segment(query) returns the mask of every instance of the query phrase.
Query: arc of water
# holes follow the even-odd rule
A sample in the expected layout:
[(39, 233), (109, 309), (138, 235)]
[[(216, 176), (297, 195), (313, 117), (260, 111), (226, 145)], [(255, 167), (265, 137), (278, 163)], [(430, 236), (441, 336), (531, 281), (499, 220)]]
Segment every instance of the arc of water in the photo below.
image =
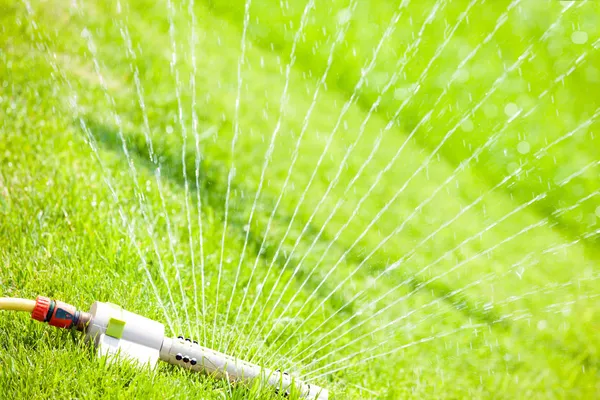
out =
[[(306, 381), (313, 381), (339, 371), (352, 368), (374, 359), (387, 356), (417, 344), (445, 337), (463, 330), (471, 328), (477, 329), (482, 328), (490, 329), (495, 325), (511, 319), (515, 321), (530, 316), (527, 309), (521, 309), (502, 316), (496, 320), (488, 324), (467, 325), (441, 334), (424, 338), (379, 354), (374, 355), (366, 359), (362, 359), (356, 363), (346, 365), (312, 377), (308, 377), (313, 373), (300, 376), (300, 378)], [(338, 364), (344, 363), (359, 355), (368, 354), (380, 348), (385, 344), (391, 340), (387, 339), (382, 342), (370, 348), (356, 352), (340, 360), (334, 361), (319, 369), (320, 370), (327, 369)], [(555, 308), (558, 306), (572, 305), (576, 302), (572, 300), (573, 301), (554, 303), (549, 305), (545, 308), (549, 312), (551, 308)], [(592, 299), (600, 297), (600, 294), (594, 294), (579, 296), (578, 300), (585, 299)], [(534, 291), (524, 294), (527, 295), (538, 294), (540, 291)], [(600, 278), (599, 276), (581, 280), (596, 280)]]
[[(421, 306), (405, 315), (403, 319), (421, 310), (435, 305), (444, 300), (466, 291), (469, 288), (491, 280), (499, 276), (495, 273), (491, 273), (481, 279), (472, 282), (441, 297)], [(493, 303), (486, 303), (483, 308), (487, 310), (493, 307), (509, 304), (525, 297), (535, 295), (543, 292), (552, 293), (561, 288), (576, 285), (573, 281), (553, 285), (550, 289), (546, 288), (540, 288), (522, 294), (518, 296), (512, 296), (505, 300)], [(554, 246), (549, 247), (541, 252), (540, 254), (555, 252), (559, 249), (570, 247), (579, 243), (582, 238), (588, 238), (600, 234), (600, 228), (594, 231), (583, 235), (579, 238), (558, 247)], [(531, 252), (515, 263), (506, 271), (498, 277), (508, 276), (513, 273), (537, 252)], [(436, 320), (445, 312), (429, 313), (423, 318), (415, 324), (410, 324), (413, 328), (423, 323), (427, 320)], [(585, 278), (578, 278), (577, 282), (597, 280), (600, 276)], [(507, 319), (506, 316), (501, 316), (496, 322)], [(316, 363), (316, 361), (306, 366), (307, 368)], [(382, 295), (377, 301), (378, 301), (387, 295)], [(325, 356), (333, 355), (332, 351)], [(301, 360), (293, 365), (301, 364)], [(303, 374), (303, 378), (311, 374)], [(322, 356), (319, 360), (326, 358)], [(551, 304), (545, 308), (551, 307)], [(367, 337), (363, 335), (360, 338)], [(335, 349), (336, 352), (341, 349)], [(576, 203), (581, 203), (581, 200)]]
[[(595, 119), (600, 115), (600, 108), (596, 113), (573, 130), (562, 136), (538, 151), (535, 155), (536, 158), (541, 157), (544, 152), (548, 149), (574, 135), (579, 131), (590, 126)], [(358, 267), (354, 269), (348, 277), (347, 277), (339, 284), (333, 290), (311, 313), (295, 330), (278, 348), (274, 353), (275, 354), (302, 326), (316, 311), (330, 297), (362, 267), (365, 263), (366, 258), (360, 263)], [(388, 235), (378, 246), (379, 249), (392, 235)], [(309, 298), (304, 303), (302, 307), (307, 306)], [(281, 336), (285, 329), (280, 332), (280, 333), (275, 340)], [(373, 255), (377, 248), (370, 253)], [(302, 309), (301, 307), (296, 316), (300, 313)], [(333, 266), (335, 268), (340, 261)], [(331, 270), (327, 275), (331, 275)], [(460, 120), (459, 124), (463, 122)], [(317, 291), (315, 290), (313, 294)]]
[[(325, 193), (315, 208), (309, 220), (311, 220), (324, 202), (329, 194), (332, 188), (336, 185), (348, 159), (356, 144), (364, 132), (367, 123), (373, 112), (378, 106), (384, 94), (392, 86), (407, 64), (408, 60), (407, 56), (413, 49), (417, 48), (420, 42), (424, 31), (428, 24), (432, 21), (437, 9), (434, 9), (429, 15), (422, 27), (415, 41), (407, 48), (405, 53), (398, 61), (397, 70), (392, 76), (377, 99), (372, 105), (366, 117), (359, 128), (359, 133), (354, 143), (349, 146), (338, 168), (336, 175), (329, 185)], [(466, 17), (468, 13), (477, 0), (473, 0), (461, 14), (457, 22), (444, 42), (438, 49), (423, 72), (420, 79), (427, 74), (428, 70), (441, 53), (460, 24)], [(296, 267), (282, 290), (276, 303), (266, 321), (269, 321), (299, 269), (316, 244), (321, 233), (320, 231)], [(383, 134), (394, 125), (390, 122), (379, 136), (367, 161), (363, 163), (350, 184), (346, 189), (346, 194), (350, 187), (358, 178), (375, 153), (381, 142)], [(336, 205), (327, 220), (323, 225), (322, 230), (326, 226), (333, 215), (337, 212), (338, 206)], [(296, 249), (302, 236), (301, 234), (295, 244), (291, 252), (293, 253)], [(291, 260), (291, 254), (283, 268), (284, 270)], [(401, 107), (402, 108), (408, 103), (404, 102)], [(396, 116), (400, 113), (400, 108), (396, 114)], [(289, 303), (295, 299), (295, 294), (292, 299)], [(311, 271), (308, 278), (313, 275)], [(325, 251), (329, 251), (330, 245)]]
[[(399, 115), (401, 111), (407, 103), (405, 100), (396, 112), (394, 116), (387, 125), (384, 130), (384, 132), (380, 132), (380, 134), (370, 154), (365, 163), (363, 163), (361, 167), (357, 173), (347, 187), (344, 193), (347, 193), (358, 178), (372, 159), (378, 148), (382, 138), (383, 133), (389, 130), (394, 126), (393, 122)], [(441, 53), (444, 46), (446, 46), (449, 41), (448, 37), (442, 45), (436, 52), (419, 78), (419, 82), (423, 80), (433, 63)], [(465, 19), (468, 14), (468, 12), (475, 3), (470, 3), (466, 10), (461, 14), (449, 37), (453, 35), (457, 28), (460, 23)], [(504, 23), (506, 19), (501, 16), (498, 20), (494, 29), (488, 36), (490, 38), (496, 33), (500, 26)], [(518, 4), (522, 0), (514, 0), (509, 6), (507, 10), (501, 15), (506, 15), (510, 9)], [(436, 104), (444, 97), (447, 92), (448, 87), (452, 84), (453, 80), (451, 80), (448, 84), (445, 91), (440, 95)], [(334, 239), (326, 249), (323, 258), (329, 250), (333, 244), (337, 239), (338, 235), (336, 234)], [(309, 249), (304, 255), (303, 259), (305, 259), (313, 248), (314, 248), (313, 244), (316, 243), (316, 239), (311, 245)], [(428, 22), (429, 18), (428, 19), (421, 29), (420, 33), (416, 41), (420, 42), (420, 38), (424, 29)], [(406, 141), (400, 150), (396, 153), (396, 158), (398, 157), (401, 151), (407, 143)], [(271, 315), (263, 322), (263, 329), (270, 319)], [(392, 78), (386, 87), (390, 87), (393, 83), (394, 77)], [(393, 163), (389, 163), (387, 167), (386, 172), (391, 167)], [(340, 167), (339, 171), (343, 170), (343, 163)], [(458, 70), (462, 68), (462, 64), (456, 69)], [(472, 57), (477, 51), (472, 51)], [(332, 213), (337, 212), (337, 208), (332, 211)], [(345, 225), (342, 229), (337, 232), (340, 233), (345, 227)], [(324, 201), (326, 196), (323, 196), (322, 201)], [(292, 251), (294, 251), (298, 243), (297, 243)], [(406, 57), (404, 56), (400, 59), (402, 60)], [(305, 226), (305, 228), (308, 226), (308, 222)], [(456, 74), (452, 77), (455, 79)], [(357, 214), (353, 214), (352, 218)], [(405, 64), (408, 61), (404, 60)], [(409, 48), (414, 46), (410, 45)], [(430, 16), (434, 13), (430, 13)], [(425, 117), (429, 118), (429, 115)], [(262, 332), (262, 328), (261, 330), (258, 332)], [(424, 122), (422, 119), (421, 123)], [(415, 91), (413, 95), (417, 92)], [(350, 155), (348, 152), (346, 154)], [(274, 306), (273, 310), (276, 308)], [(299, 242), (299, 239), (296, 241)]]
[[(325, 86), (326, 81), (333, 62), (334, 51), (337, 46), (344, 38), (349, 25), (345, 24), (342, 29), (338, 33), (331, 46), (325, 70), (317, 84), (312, 100), (304, 119), (301, 131), (295, 145), (290, 165), (288, 169), (284, 183), (276, 202), (270, 214), (260, 247), (252, 267), (254, 271), (258, 264), (262, 250), (265, 246), (273, 219), (289, 183), (293, 169), (298, 158), (300, 145), (307, 130), (309, 121), (316, 104), (321, 88)], [(260, 297), (275, 262), (271, 262), (261, 283), (258, 292), (242, 325), (242, 329), (248, 324), (253, 311)], [(349, 13), (353, 13), (357, 4), (357, 0), (352, 0)], [(237, 325), (237, 321), (238, 315), (233, 325)], [(272, 294), (272, 291), (269, 295), (269, 300)], [(248, 340), (244, 340), (244, 345), (247, 341)]]
[[(426, 242), (438, 232), (453, 222), (481, 201), (486, 195), (505, 184), (513, 175), (505, 178), (497, 185), (484, 194), (480, 195), (476, 200), (464, 208), (452, 219), (443, 225), (419, 244), (417, 244), (413, 250), (411, 250), (410, 255), (406, 254), (405, 258), (409, 259), (416, 250), (421, 244)], [(384, 276), (386, 270), (377, 276), (371, 283), (368, 288), (363, 289), (330, 316), (303, 339), (308, 338), (346, 307), (357, 299), (369, 289), (376, 284), (379, 279)], [(397, 235), (412, 218), (419, 213), (423, 206), (427, 204), (429, 200), (434, 198), (447, 184), (453, 180), (452, 176), (443, 183), (423, 202), (417, 206), (413, 212), (405, 219), (400, 227), (394, 230), (393, 235)], [(482, 146), (468, 159), (461, 163), (455, 172), (462, 170), (483, 151), (484, 147)], [(492, 143), (497, 139), (497, 134), (489, 138), (488, 143)], [(301, 352), (307, 351), (312, 345), (305, 349)], [(364, 259), (369, 259), (373, 252)]]
[[(193, 281), (196, 282), (195, 273), (196, 269), (194, 249), (189, 202), (189, 182), (187, 172), (187, 164), (186, 160), (187, 150), (187, 127), (185, 121), (181, 92), (181, 84), (179, 74), (178, 65), (177, 46), (175, 38), (175, 25), (174, 21), (175, 15), (175, 9), (171, 0), (167, 0), (169, 28), (169, 34), (171, 45), (172, 56), (170, 64), (170, 70), (175, 82), (175, 92), (177, 101), (178, 113), (178, 120), (180, 127), (182, 139), (181, 157), (182, 165), (182, 172), (184, 184), (184, 207), (187, 221), (188, 235), (188, 243), (190, 251), (193, 275)], [(189, 332), (192, 333), (191, 324), (188, 311), (187, 301), (180, 273), (180, 266), (174, 253), (174, 262), (177, 267), (177, 278), (182, 294), (182, 299)], [(197, 313), (197, 302), (195, 306)]]
[[(259, 198), (261, 194), (266, 171), (269, 165), (275, 145), (276, 139), (280, 130), (287, 101), (290, 78), (291, 71), (295, 63), (297, 45), (303, 34), (311, 11), (314, 7), (314, 0), (309, 0), (306, 5), (302, 14), (299, 28), (295, 33), (290, 54), (290, 60), (287, 64), (285, 74), (285, 82), (280, 99), (279, 114), (275, 127), (271, 135), (269, 146), (265, 154), (258, 186), (251, 209), (248, 220), (246, 233), (242, 250), (240, 256), (234, 281), (221, 334), (221, 339), (219, 343), (220, 348), (224, 336), (225, 324), (227, 324), (239, 277), (243, 260), (246, 252), (254, 214)], [(235, 319), (237, 320), (242, 307), (245, 301), (248, 290), (245, 290)], [(255, 270), (253, 267), (247, 286), (249, 289)], [(226, 339), (226, 348), (229, 344), (230, 338)]]
[[(383, 131), (379, 133), (379, 138), (382, 138), (383, 134), (391, 130), (391, 129), (398, 120), (402, 111), (410, 103), (421, 88), (433, 64), (439, 57), (462, 22), (466, 19), (471, 8), (475, 5), (476, 1), (472, 1), (459, 17), (457, 22), (446, 39), (438, 49), (425, 67), (414, 85), (415, 89), (401, 104), (397, 109)], [(458, 73), (478, 52), (481, 48), (481, 42), (470, 53), (457, 67), (450, 79), (446, 84), (442, 92), (430, 108), (432, 111), (436, 108), (449, 92), (450, 87), (455, 83), (459, 75)], [(377, 140), (370, 153), (355, 175), (345, 188), (344, 195), (347, 195), (356, 182), (373, 159), (379, 148), (381, 140)], [(508, 13), (523, 0), (513, 0), (508, 6), (506, 10), (497, 18), (494, 28), (486, 37), (482, 43), (486, 43), (491, 40), (508, 19)]]
[[(104, 94), (111, 107), (111, 113), (118, 132), (122, 147), (123, 152), (127, 160), (129, 170), (134, 186), (134, 192), (136, 193), (141, 212), (146, 225), (146, 229), (151, 238), (153, 243), (153, 247), (159, 261), (161, 273), (165, 271), (151, 223), (153, 219), (151, 215), (151, 211), (147, 206), (147, 202), (143, 193), (139, 185), (139, 181), (137, 172), (133, 158), (129, 152), (126, 140), (124, 136), (122, 120), (116, 109), (116, 103), (109, 90), (104, 77), (102, 73), (97, 53), (97, 48), (94, 42), (91, 32), (86, 28), (83, 33), (83, 35), (87, 42), (87, 47), (92, 56), (92, 61), (96, 75), (99, 81)], [(176, 263), (177, 278), (180, 284), (179, 286), (184, 305), (185, 303), (185, 296), (179, 275), (179, 269)], [(159, 186), (159, 192), (162, 204), (166, 208), (164, 201), (163, 191), (161, 186)], [(172, 238), (172, 234), (169, 221), (167, 218), (169, 233), (169, 237)], [(175, 258), (175, 252), (171, 239), (170, 244), (173, 255)], [(181, 323), (178, 312), (175, 306), (176, 316), (180, 325)]]
[[(333, 373), (360, 365), (375, 359), (387, 356), (414, 346), (450, 336), (452, 335), (466, 330), (473, 329), (487, 328), (487, 324), (468, 324), (461, 327), (441, 334), (425, 337), (382, 353), (376, 354), (366, 357), (355, 363), (336, 368), (330, 371), (311, 377), (305, 377), (313, 381)], [(345, 363), (353, 359), (354, 357), (366, 354), (372, 354), (390, 340), (388, 339), (378, 345), (368, 349), (354, 353), (337, 361), (328, 364), (325, 369), (335, 365)]]
[[(528, 202), (515, 209), (491, 224), (478, 233), (468, 238), (452, 249), (447, 251), (440, 257), (422, 269), (416, 274), (420, 274), (441, 261), (446, 257), (500, 224), (504, 221), (545, 197), (545, 193), (537, 196)], [(397, 299), (358, 324), (352, 326), (349, 330), (329, 341), (324, 345), (313, 351), (298, 362), (300, 363), (316, 354), (323, 349), (347, 335), (401, 302), (406, 300), (423, 288), (438, 278), (436, 277), (425, 283), (420, 283), (408, 294)], [(504, 244), (508, 243), (521, 235), (547, 223), (550, 219), (550, 216), (538, 222), (532, 224), (496, 245), (490, 248), (489, 252), (485, 251), (477, 254), (459, 263), (459, 266), (465, 265), (472, 261), (485, 255), (491, 254), (492, 251)], [(360, 309), (367, 310), (402, 287), (409, 284), (414, 278), (408, 278), (365, 306)], [(467, 288), (481, 283), (480, 281), (476, 281), (456, 290), (441, 298), (437, 298), (426, 304), (410, 312), (409, 315), (416, 313), (419, 309), (427, 307), (436, 303), (443, 299), (456, 294), (457, 291), (463, 291)], [(373, 330), (368, 333), (360, 336), (347, 343), (343, 346), (335, 349), (325, 355), (313, 360), (307, 366), (307, 368), (330, 355), (343, 349), (371, 334)], [(347, 322), (345, 321), (352, 321), (352, 316), (336, 327), (336, 330)], [(457, 270), (458, 265), (449, 271), (439, 276), (444, 276), (453, 270)], [(576, 204), (576, 206), (580, 205), (585, 199), (580, 199)], [(561, 211), (558, 209), (553, 215)], [(379, 276), (386, 274), (386, 270)], [(399, 322), (398, 318), (395, 323)], [(391, 322), (388, 326), (392, 326)]]
[[(162, 186), (160, 168), (157, 157), (154, 152), (150, 126), (145, 104), (144, 95), (144, 90), (139, 75), (139, 69), (134, 63), (136, 56), (128, 29), (126, 25), (120, 23), (120, 29), (121, 36), (126, 46), (128, 56), (130, 60), (130, 67), (133, 73), (136, 92), (142, 113), (143, 121), (143, 131), (150, 161), (154, 164), (154, 175), (160, 195), (161, 201), (162, 211), (166, 219), (170, 218), (164, 200), (164, 196), (162, 192)], [(161, 270), (165, 269), (163, 260), (155, 240), (153, 238), (153, 248), (160, 266)], [(179, 315), (171, 293), (170, 284), (167, 288), (178, 319)], [(154, 230), (147, 232), (154, 237)], [(170, 226), (170, 219), (167, 225)], [(151, 226), (148, 222), (147, 227)], [(171, 246), (172, 253), (174, 251)]]
[[(278, 255), (289, 232), (297, 214), (325, 156), (342, 121), (344, 116), (354, 102), (358, 92), (364, 83), (369, 72), (374, 68), (377, 57), (383, 45), (387, 39), (392, 33), (402, 14), (403, 9), (407, 3), (402, 2), (392, 17), (378, 44), (374, 50), (373, 55), (362, 70), (361, 77), (355, 86), (350, 99), (346, 101), (338, 118), (335, 125), (328, 138), (326, 145), (308, 182), (296, 206), (289, 224), (284, 235), (279, 244), (271, 263), (274, 263)], [(337, 176), (328, 186), (326, 193), (321, 200), (304, 227), (299, 237), (296, 240), (292, 252), (297, 248), (299, 242), (322, 203), (339, 178), (339, 171)], [(279, 275), (269, 297), (260, 313), (261, 316), (272, 294), (273, 294), (285, 270), (285, 265), (281, 270)], [(435, 4), (424, 25), (425, 26), (432, 20), (439, 8), (439, 4)], [(256, 326), (256, 321), (251, 331), (251, 335)], [(286, 266), (290, 259), (289, 256), (286, 262)]]
[[(196, 110), (197, 105), (196, 92), (196, 77), (197, 73), (196, 58), (196, 17), (194, 9), (195, 4), (194, 0), (189, 0), (188, 7), (188, 12), (190, 16), (190, 50), (192, 66), (192, 71), (190, 79), (192, 96), (191, 104), (192, 126), (192, 130), (195, 140), (195, 179), (196, 191), (197, 215), (199, 231), (198, 235), (199, 243), (199, 249), (201, 285), (202, 331), (203, 343), (207, 343), (206, 326), (205, 262), (204, 257), (203, 223), (202, 212), (202, 199), (200, 191), (200, 165), (201, 161), (200, 142), (200, 136), (198, 130), (198, 116)], [(197, 284), (195, 271), (195, 267), (193, 271), (194, 297), (196, 316), (196, 320), (199, 321), (198, 314)]]
[(222, 274), (225, 243), (229, 213), (229, 205), (231, 185), (235, 171), (235, 146), (240, 133), (239, 118), (240, 103), (242, 82), (242, 66), (244, 62), (246, 46), (246, 37), (249, 23), (251, 0), (245, 0), (244, 17), (241, 41), (241, 50), (238, 62), (237, 75), (237, 89), (234, 116), (234, 132), (231, 145), (231, 157), (232, 157), (230, 169), (228, 174), (222, 236), (221, 239), (221, 244), (215, 301), (215, 306), (212, 341), (214, 347), (216, 338), (219, 297), (219, 293)]
[[(418, 205), (415, 209), (405, 220), (400, 227), (395, 229), (393, 235), (397, 235), (410, 220), (419, 212), (422, 207), (428, 203), (447, 185), (456, 178), (457, 174), (461, 171), (481, 154), (485, 149), (490, 148), (496, 143), (498, 138), (523, 111), (518, 111), (515, 115), (505, 122), (502, 128), (496, 133), (490, 136), (486, 143), (475, 150), (471, 156), (460, 164), (449, 178), (443, 183), (426, 199)], [(434, 231), (419, 243), (408, 253), (403, 257), (399, 264), (412, 257), (420, 247), (434, 237), (435, 235), (455, 221), (461, 216), (484, 199), (485, 196), (503, 186), (512, 178), (528, 172), (525, 168), (528, 162), (506, 177), (496, 185), (460, 211), (457, 215)], [(360, 292), (328, 318), (310, 333), (303, 338), (306, 339), (333, 317), (362, 294), (364, 290)], [(590, 164), (561, 182), (558, 186), (564, 186), (572, 179), (587, 170), (595, 164), (600, 164), (600, 161)], [(579, 57), (576, 61), (574, 67), (568, 69), (570, 73), (574, 72), (576, 67), (582, 64), (585, 58)], [(526, 118), (531, 115), (539, 107), (539, 101), (522, 117)], [(546, 90), (538, 96), (538, 101), (546, 95), (550, 91)], [(560, 77), (553, 81), (553, 86), (563, 79)], [(383, 274), (381, 274), (372, 281), (373, 286)], [(553, 146), (545, 147), (546, 151)], [(366, 259), (371, 258), (367, 255)]]
[[(446, 134), (442, 140), (436, 148), (426, 159), (412, 175), (377, 214), (367, 227), (344, 253), (328, 272), (319, 285), (308, 297), (294, 318), (296, 318), (326, 280), (332, 274), (345, 258), (348, 253), (356, 246), (369, 230), (379, 219), (406, 188), (413, 178), (426, 167), (443, 145), (466, 119), (486, 101), (495, 91), (506, 76), (520, 65), (529, 53), (530, 46), (517, 61), (511, 67), (506, 70), (504, 74), (495, 81), (492, 87), (486, 94), (482, 100), (470, 111), (450, 130)], [(354, 271), (339, 284), (333, 290), (323, 301), (326, 301), (364, 265), (364, 261)], [(379, 174), (367, 193), (362, 197), (357, 206), (359, 208), (381, 178), (383, 170)], [(280, 348), (293, 336), (316, 311), (317, 307), (296, 329), (279, 347)], [(431, 110), (426, 116), (422, 118), (416, 128), (420, 128), (421, 123), (428, 121), (432, 112)], [(290, 324), (289, 321), (274, 340), (278, 340)], [(324, 254), (317, 263), (314, 269), (321, 263), (324, 258)], [(405, 143), (413, 136), (417, 130), (415, 128)], [(378, 244), (378, 248), (384, 245), (387, 240)], [(403, 147), (399, 150), (394, 157), (396, 159)], [(268, 338), (274, 328), (273, 326), (267, 335)], [(348, 222), (342, 228), (344, 229), (350, 223)], [(339, 237), (341, 229), (335, 237)], [(291, 303), (288, 303), (287, 309)], [(394, 158), (391, 162), (395, 162)]]
[[(67, 86), (73, 96), (69, 104), (70, 108), (76, 114), (81, 127), (86, 134), (86, 141), (101, 169), (103, 176), (103, 180), (107, 186), (114, 201), (117, 206), (121, 222), (128, 232), (128, 236), (138, 255), (143, 268), (159, 306), (161, 309), (169, 327), (172, 332), (174, 326), (169, 313), (161, 297), (155, 282), (148, 267), (148, 263), (138, 243), (133, 225), (128, 219), (121, 202), (112, 182), (109, 174), (99, 153), (95, 137), (81, 116), (80, 104), (77, 102), (75, 89), (65, 73), (59, 66), (50, 53), (50, 49), (45, 42), (35, 18), (35, 14), (33, 8), (28, 0), (22, 0), (29, 16), (29, 22), (33, 30), (43, 42), (41, 44), (45, 51), (45, 57), (52, 69), (61, 79)], [(37, 38), (30, 32), (30, 38), (37, 43)], [(164, 270), (160, 274), (165, 280)], [(166, 283), (168, 288), (168, 280)]]
[[(455, 270), (470, 261), (474, 258), (491, 252), (502, 245), (511, 241), (525, 233), (543, 225), (548, 222), (548, 217), (536, 223), (532, 224), (495, 245), (478, 254), (471, 257), (463, 261), (441, 275), (432, 278), (421, 286), (414, 289), (409, 293), (401, 298), (404, 300), (410, 297), (424, 286)], [(361, 349), (361, 351), (313, 370), (310, 374), (306, 374), (300, 377), (303, 379), (317, 372), (348, 360), (360, 353), (367, 354), (381, 347), (385, 342), (378, 344), (373, 348), (366, 351)], [(396, 324), (400, 321), (407, 318), (407, 315), (410, 315), (414, 312), (410, 312), (387, 323), (366, 334), (359, 336), (343, 346), (346, 347), (353, 343), (373, 334), (374, 333), (382, 331)], [(334, 352), (330, 352), (318, 359), (319, 360), (323, 359), (331, 355)], [(429, 303), (430, 304), (439, 301), (439, 298)], [(480, 326), (488, 326), (488, 324), (480, 324)], [(506, 318), (501, 318), (498, 320), (503, 320)], [(334, 351), (338, 351), (341, 349), (337, 349)], [(311, 378), (316, 379), (317, 377)]]
[[(507, 74), (517, 68), (529, 54), (531, 49), (533, 45), (530, 45), (525, 51), (518, 59), (516, 63), (505, 71), (501, 78), (497, 79), (492, 88), (486, 95), (482, 101), (466, 115), (461, 120), (442, 140), (440, 144), (432, 154), (432, 156), (438, 151), (441, 146), (458, 127), (472, 112), (481, 106), (482, 103), (496, 90), (499, 85), (505, 78)], [(560, 17), (550, 26), (542, 36), (542, 38), (548, 37), (548, 32), (555, 28), (560, 23)], [(282, 334), (290, 323), (288, 323), (284, 329), (280, 333), (278, 337)], [(560, 16), (563, 17), (564, 13), (568, 7), (561, 12)], [(409, 180), (413, 178), (419, 171), (418, 169)], [(325, 278), (326, 279), (331, 274), (331, 270)], [(336, 268), (340, 261), (333, 267)], [(497, 23), (496, 28), (493, 32), (497, 30), (498, 25)], [(339, 259), (341, 260), (345, 257), (343, 256)], [(320, 262), (325, 257), (321, 257)], [(315, 293), (314, 290), (310, 297)], [(306, 305), (308, 300), (303, 304)], [(487, 38), (491, 37), (489, 34)], [(474, 52), (470, 53), (474, 55)], [(429, 160), (432, 158), (430, 156)], [(356, 240), (354, 246), (357, 242)], [(271, 331), (274, 329), (272, 327)], [(299, 328), (295, 330), (297, 331), (299, 329)], [(267, 336), (271, 333), (269, 332)], [(288, 341), (291, 337), (290, 335)], [(347, 281), (348, 279), (343, 280)], [(439, 97), (438, 100), (439, 102)], [(357, 214), (352, 214), (355, 215)], [(337, 234), (336, 237), (337, 239)], [(291, 300), (290, 303), (291, 305)]]

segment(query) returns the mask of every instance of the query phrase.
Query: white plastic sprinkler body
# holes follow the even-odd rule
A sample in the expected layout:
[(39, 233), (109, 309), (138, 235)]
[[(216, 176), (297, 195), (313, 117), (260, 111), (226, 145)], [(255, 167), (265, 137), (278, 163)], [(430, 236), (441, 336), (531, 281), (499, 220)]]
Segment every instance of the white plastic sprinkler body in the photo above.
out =
[(165, 335), (165, 329), (163, 324), (125, 310), (118, 306), (110, 303), (94, 302), (90, 309), (91, 320), (84, 331), (87, 339), (95, 344), (100, 356), (111, 356), (116, 355), (122, 358), (127, 358), (142, 364), (155, 365), (159, 358), (162, 345)]
[(328, 391), (318, 386), (307, 384), (290, 376), (288, 373), (270, 370), (199, 345), (197, 342), (182, 338), (168, 338), (164, 335), (165, 329), (163, 324), (127, 311), (116, 305), (108, 303), (95, 302), (89, 312), (91, 319), (85, 330), (86, 337), (96, 345), (100, 356), (116, 356), (133, 360), (142, 364), (148, 364), (152, 367), (160, 360), (192, 370), (232, 381), (249, 383), (258, 380), (274, 387), (277, 392), (286, 393), (297, 391), (302, 398), (313, 400), (328, 400)]

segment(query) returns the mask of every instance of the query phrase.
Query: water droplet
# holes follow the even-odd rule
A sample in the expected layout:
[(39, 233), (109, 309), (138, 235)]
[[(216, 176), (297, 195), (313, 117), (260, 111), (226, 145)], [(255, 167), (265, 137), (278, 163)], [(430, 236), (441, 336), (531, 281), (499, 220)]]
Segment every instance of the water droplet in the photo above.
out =
[(577, 185), (573, 185), (571, 190), (576, 196), (581, 197), (585, 196), (586, 191), (584, 186), (581, 184), (575, 184)]
[(524, 154), (525, 154), (529, 153), (530, 149), (530, 144), (524, 140), (517, 145), (517, 149), (519, 153)]
[(547, 321), (543, 320), (540, 320), (537, 325), (538, 330), (545, 330), (547, 327)]
[(516, 114), (519, 110), (519, 107), (514, 103), (509, 103), (505, 106), (504, 110), (505, 114), (510, 117), (511, 117)]
[(555, 57), (561, 56), (563, 53), (563, 42), (556, 40), (554, 41), (549, 42), (548, 47), (547, 45), (549, 54)]
[(588, 41), (588, 36), (587, 32), (581, 31), (577, 31), (572, 33), (571, 37), (571, 41), (576, 44), (584, 44)]
[(600, 206), (598, 206), (595, 211), (596, 216), (599, 218), (600, 218)]
[(470, 75), (468, 70), (464, 69), (459, 69), (461, 70), (456, 71), (455, 76), (457, 82), (460, 83), (464, 83), (469, 80)]
[(470, 132), (473, 130), (474, 126), (473, 122), (469, 119), (466, 119), (461, 125), (461, 129), (465, 132)]
[(339, 11), (336, 16), (336, 21), (337, 19), (338, 24), (343, 25), (347, 24), (350, 20), (352, 16), (352, 12), (351, 12), (350, 8), (346, 8)]
[(166, 128), (166, 132), (169, 134), (172, 134), (174, 130), (173, 131), (173, 127), (170, 125), (169, 124)]
[(416, 84), (411, 84), (413, 85), (409, 85), (397, 88), (394, 92), (394, 98), (397, 100), (404, 100), (410, 97), (416, 88)]
[(515, 173), (518, 169), (519, 168), (519, 164), (516, 162), (512, 162), (508, 164), (507, 167), (508, 172), (511, 174)]
[(590, 65), (589, 65), (585, 72), (586, 78), (589, 82), (596, 83), (600, 82), (600, 71), (596, 68)]
[(497, 116), (498, 114), (498, 108), (495, 104), (491, 104), (491, 103), (485, 105), (483, 110), (485, 115), (489, 118), (493, 118)]

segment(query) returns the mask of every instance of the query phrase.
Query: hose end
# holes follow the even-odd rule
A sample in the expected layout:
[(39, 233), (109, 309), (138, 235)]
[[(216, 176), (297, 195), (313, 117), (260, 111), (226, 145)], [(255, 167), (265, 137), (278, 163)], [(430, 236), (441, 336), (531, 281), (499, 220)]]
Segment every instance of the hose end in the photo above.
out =
[(83, 331), (91, 318), (90, 313), (81, 312), (71, 305), (60, 301), (56, 301), (44, 296), (38, 296), (31, 315), (32, 318), (41, 322), (46, 322), (50, 325), (55, 327), (68, 329), (74, 327), (78, 330)]

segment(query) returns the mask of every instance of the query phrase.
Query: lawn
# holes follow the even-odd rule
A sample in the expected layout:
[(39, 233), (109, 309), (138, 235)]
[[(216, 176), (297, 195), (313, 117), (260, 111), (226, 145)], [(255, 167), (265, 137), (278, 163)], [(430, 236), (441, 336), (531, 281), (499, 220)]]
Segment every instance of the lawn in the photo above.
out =
[[(284, 0), (112, 1), (0, 1), (0, 297), (50, 296), (86, 309), (94, 300), (107, 301), (165, 323), (170, 334), (192, 336), (205, 345), (272, 368), (282, 368), (329, 389), (333, 398), (592, 398), (600, 396), (600, 95), (600, 5), (594, 1), (424, 1)], [(234, 385), (162, 365), (155, 371), (105, 363), (77, 335), (35, 323), (25, 315), (1, 312), (0, 317), (0, 392), (3, 398), (188, 398), (279, 398), (271, 390)]]

